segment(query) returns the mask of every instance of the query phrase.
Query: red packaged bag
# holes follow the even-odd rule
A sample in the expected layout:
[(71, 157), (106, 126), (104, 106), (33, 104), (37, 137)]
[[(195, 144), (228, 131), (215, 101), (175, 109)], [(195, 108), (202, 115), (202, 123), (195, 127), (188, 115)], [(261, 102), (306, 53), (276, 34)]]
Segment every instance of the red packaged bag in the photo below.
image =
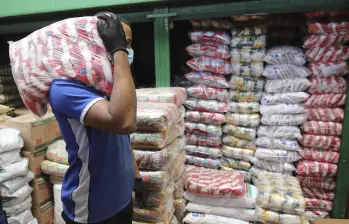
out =
[(339, 137), (333, 136), (314, 135), (312, 134), (303, 134), (302, 138), (300, 141), (301, 144), (306, 147), (313, 148), (321, 149), (331, 151), (339, 151), (340, 149), (341, 140)]
[(310, 63), (308, 68), (311, 72), (313, 77), (324, 77), (339, 76), (343, 76), (347, 74), (348, 74), (349, 71), (347, 62), (336, 62), (338, 63), (330, 62), (312, 62), (314, 63)]
[(192, 44), (186, 48), (186, 50), (190, 55), (194, 57), (203, 56), (208, 56), (216, 58), (227, 59), (231, 58), (230, 57), (230, 53), (229, 48), (227, 45), (216, 45), (196, 44)]
[(193, 70), (196, 71), (200, 71), (211, 72), (223, 75), (226, 75), (231, 73), (231, 65), (229, 60), (222, 59), (205, 56), (200, 56), (187, 61), (187, 65)]
[(336, 47), (318, 47), (312, 48), (306, 51), (306, 56), (308, 61), (315, 62), (320, 62), (318, 61), (327, 62), (335, 62), (346, 61), (349, 57), (349, 52), (348, 47), (338, 46)]
[(336, 186), (336, 179), (332, 177), (313, 177), (301, 176), (297, 176), (301, 186), (311, 188), (321, 189), (326, 190), (334, 190)]
[(338, 170), (338, 166), (335, 164), (322, 162), (312, 161), (303, 160), (298, 163), (298, 164), (296, 172), (298, 175), (307, 176), (315, 176), (328, 177), (332, 177), (336, 176)]
[(229, 86), (228, 82), (224, 76), (207, 72), (189, 72), (191, 73), (187, 73), (185, 76), (189, 81), (195, 84), (202, 85), (204, 85), (219, 88), (229, 88)]
[(185, 116), (186, 121), (196, 122), (200, 123), (209, 124), (218, 125), (222, 124), (226, 122), (226, 118), (224, 114), (218, 113), (203, 112), (195, 111), (186, 111)]
[(308, 121), (300, 126), (303, 132), (310, 134), (328, 135), (332, 135), (339, 136), (342, 134), (342, 123), (331, 122), (315, 121)]
[(308, 116), (308, 120), (323, 121), (342, 122), (344, 119), (344, 109), (342, 108), (309, 108), (305, 110)]
[(192, 97), (202, 99), (207, 99), (216, 100), (224, 102), (228, 102), (230, 98), (229, 96), (229, 92), (225, 89), (218, 89), (211, 87), (209, 87), (202, 85), (198, 86), (187, 87), (187, 93), (188, 97)]
[(229, 34), (225, 32), (221, 32), (205, 31), (194, 31), (189, 33), (189, 38), (190, 38), (192, 42), (197, 43), (210, 42), (218, 44), (229, 45), (230, 43), (230, 39), (231, 39)]
[(339, 154), (338, 152), (328, 151), (312, 148), (303, 148), (301, 152), (300, 150), (300, 154), (304, 160), (308, 160), (321, 162), (336, 163), (334, 164), (338, 163), (339, 158)]
[(310, 97), (304, 102), (304, 106), (308, 108), (319, 107), (335, 107), (342, 106), (345, 104), (346, 100), (346, 94), (319, 94), (315, 95), (310, 95)]
[(308, 89), (308, 93), (315, 94), (320, 94), (339, 93), (346, 93), (347, 89), (347, 84), (346, 80), (342, 77), (328, 77), (324, 78), (318, 78), (310, 79), (311, 86)]
[(340, 33), (335, 33), (316, 35), (310, 35), (307, 37), (306, 38), (303, 45), (303, 48), (309, 49), (312, 48), (320, 47), (325, 48), (334, 46), (338, 46), (346, 44), (349, 40), (349, 33), (347, 32), (344, 32)]
[(323, 211), (327, 212), (331, 212), (333, 208), (333, 202), (319, 199), (307, 198), (305, 198), (306, 202), (306, 209), (309, 210)]
[(303, 192), (303, 195), (307, 198), (314, 198), (323, 200), (332, 201), (334, 200), (334, 196), (335, 196), (334, 192), (333, 192), (326, 190), (312, 188), (304, 187), (302, 188)]
[(316, 11), (306, 12), (305, 15), (309, 18), (322, 17), (327, 16), (331, 16), (348, 15), (349, 13), (349, 11), (347, 10), (328, 10), (324, 11)]
[(349, 22), (331, 23), (320, 23), (314, 22), (316, 23), (308, 23), (307, 25), (308, 29), (308, 33), (315, 34), (332, 33), (336, 33), (349, 31)]

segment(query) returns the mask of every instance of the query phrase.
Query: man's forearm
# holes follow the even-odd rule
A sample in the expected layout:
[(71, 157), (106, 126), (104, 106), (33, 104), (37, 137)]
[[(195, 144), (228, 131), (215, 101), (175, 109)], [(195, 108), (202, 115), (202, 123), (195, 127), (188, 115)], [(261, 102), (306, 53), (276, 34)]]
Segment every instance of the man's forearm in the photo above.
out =
[(131, 146), (130, 148), (132, 156), (134, 170), (134, 174), (135, 178), (141, 178), (140, 171), (134, 157), (133, 150)]

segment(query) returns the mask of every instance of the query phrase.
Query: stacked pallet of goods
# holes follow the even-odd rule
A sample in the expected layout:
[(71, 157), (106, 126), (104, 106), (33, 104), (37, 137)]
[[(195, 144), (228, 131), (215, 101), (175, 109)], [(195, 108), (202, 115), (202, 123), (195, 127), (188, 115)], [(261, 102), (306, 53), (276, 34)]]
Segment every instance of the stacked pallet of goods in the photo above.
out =
[(307, 27), (308, 35), (305, 40), (303, 47), (307, 49), (306, 55), (309, 62), (309, 68), (312, 74), (310, 80), (311, 85), (307, 92), (311, 95), (304, 104), (307, 109), (308, 121), (301, 128), (304, 134), (301, 143), (303, 147), (302, 155), (304, 159), (298, 163), (297, 174), (303, 188), (303, 192), (307, 203), (305, 216), (311, 219), (328, 217), (333, 208), (334, 192), (338, 167), (337, 166), (341, 141), (340, 137), (342, 133), (344, 114), (343, 104), (345, 104), (347, 88), (347, 80), (343, 77), (349, 73), (348, 68), (347, 61), (349, 57), (349, 50), (347, 46), (343, 46), (349, 41), (349, 21), (340, 19), (342, 13), (348, 16), (348, 11), (343, 12), (323, 12), (307, 13), (308, 18)]

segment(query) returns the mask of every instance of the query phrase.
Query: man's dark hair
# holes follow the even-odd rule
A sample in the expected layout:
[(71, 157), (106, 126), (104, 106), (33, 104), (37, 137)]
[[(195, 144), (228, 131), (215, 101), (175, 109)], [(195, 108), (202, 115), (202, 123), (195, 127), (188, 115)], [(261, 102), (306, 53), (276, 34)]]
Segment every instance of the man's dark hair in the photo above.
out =
[(116, 19), (118, 16), (120, 20), (120, 22), (124, 23), (129, 26), (131, 26), (130, 22), (125, 19), (122, 17), (116, 15), (115, 13), (106, 11), (101, 11), (103, 12), (98, 12), (95, 16), (99, 17), (97, 16), (104, 14), (105, 14), (109, 16), (114, 19)]

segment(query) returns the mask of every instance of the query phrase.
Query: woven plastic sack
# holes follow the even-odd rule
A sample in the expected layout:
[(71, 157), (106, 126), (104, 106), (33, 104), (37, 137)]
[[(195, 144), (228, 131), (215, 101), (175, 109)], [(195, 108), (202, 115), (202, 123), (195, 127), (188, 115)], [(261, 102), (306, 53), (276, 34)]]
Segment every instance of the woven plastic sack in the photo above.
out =
[(230, 112), (226, 114), (226, 121), (228, 124), (242, 126), (247, 127), (256, 128), (258, 127), (260, 123), (260, 119), (261, 119), (259, 114), (248, 114), (230, 113)]
[(245, 195), (245, 192), (243, 176), (240, 172), (230, 171), (207, 169), (198, 167), (186, 171), (184, 179), (185, 187), (187, 191), (197, 195), (212, 197), (234, 197), (241, 196)]
[(339, 157), (339, 152), (327, 151), (311, 148), (303, 148), (301, 152), (300, 153), (303, 159), (306, 160), (316, 161), (320, 162), (335, 163), (335, 164), (338, 163)]
[(308, 210), (323, 211), (327, 212), (331, 212), (333, 208), (333, 202), (319, 199), (307, 198), (306, 199), (306, 205), (307, 205), (306, 209)]
[(16, 149), (16, 150), (9, 151), (1, 153), (0, 156), (0, 170), (4, 167), (9, 166), (11, 164), (21, 161), (22, 157), (20, 155), (20, 149)]
[(261, 104), (264, 105), (269, 105), (287, 103), (292, 104), (301, 103), (307, 100), (309, 96), (309, 94), (304, 92), (289, 92), (287, 93), (263, 93), (261, 100)]
[(221, 144), (221, 137), (212, 137), (204, 136), (193, 134), (187, 134), (186, 137), (186, 143), (189, 145), (209, 146), (214, 147), (219, 147)]
[(6, 128), (4, 129), (0, 129), (0, 153), (6, 152), (18, 149), (20, 149), (23, 147), (24, 143), (19, 131), (15, 129), (10, 128)]
[(311, 85), (310, 81), (306, 78), (295, 78), (291, 79), (283, 79), (267, 80), (264, 87), (266, 92), (271, 93), (293, 92), (297, 92), (304, 91)]
[(220, 32), (204, 31), (194, 31), (189, 33), (189, 38), (190, 38), (192, 42), (196, 43), (203, 42), (213, 42), (217, 44), (229, 45), (230, 43), (230, 36), (228, 33), (224, 32)]
[(203, 112), (211, 112), (216, 113), (214, 112), (223, 113), (228, 111), (228, 107), (226, 103), (217, 101), (215, 100), (208, 100), (192, 98), (188, 98), (185, 102), (184, 104), (188, 109)]
[(267, 26), (265, 25), (257, 25), (255, 26), (236, 27), (233, 27), (231, 30), (231, 35), (234, 36), (251, 36), (262, 35), (267, 33)]
[(283, 162), (290, 163), (295, 162), (301, 159), (300, 153), (296, 151), (290, 151), (277, 149), (263, 148), (258, 147), (255, 152), (254, 156), (259, 159), (269, 161), (279, 162)]
[(160, 88), (153, 88), (137, 89), (136, 91), (137, 97), (137, 101), (140, 102), (165, 103), (171, 103), (176, 105), (179, 107), (185, 102), (186, 98), (186, 92), (185, 88), (177, 87), (164, 87)]
[(234, 90), (238, 90), (256, 92), (262, 92), (264, 87), (265, 81), (266, 80), (260, 79), (256, 79), (245, 77), (241, 77), (237, 75), (232, 75), (229, 81), (229, 88)]
[(338, 166), (335, 164), (322, 162), (312, 161), (305, 161), (303, 160), (298, 163), (296, 174), (297, 173), (298, 175), (307, 176), (315, 176), (328, 177), (332, 177), (336, 176), (338, 170)]
[(218, 148), (207, 147), (201, 146), (190, 145), (186, 145), (185, 148), (187, 155), (191, 155), (206, 158), (210, 158), (214, 159), (221, 158), (222, 156), (222, 151)]
[(204, 158), (188, 155), (186, 157), (186, 164), (194, 165), (200, 167), (204, 167), (212, 169), (218, 169), (220, 168), (222, 164), (221, 164), (220, 160), (212, 159), (208, 158)]
[(242, 139), (251, 140), (255, 140), (256, 136), (256, 129), (252, 128), (250, 128), (240, 127), (236, 125), (227, 124), (223, 126), (223, 132), (228, 135), (234, 136)]
[(249, 114), (254, 113), (258, 113), (260, 110), (260, 104), (257, 102), (229, 102), (228, 105), (228, 110), (229, 112), (238, 113)]
[(257, 35), (255, 36), (243, 36), (237, 37), (239, 36), (233, 36), (231, 39), (230, 46), (233, 48), (243, 48), (247, 47), (252, 48), (265, 48), (266, 46), (266, 36), (264, 35)]
[(220, 216), (208, 214), (200, 213), (193, 212), (195, 213), (188, 213), (183, 220), (185, 223), (192, 224), (212, 224), (216, 223), (225, 224), (250, 224), (252, 223), (248, 221), (244, 221), (237, 219)]
[(3, 209), (6, 213), (7, 216), (15, 216), (20, 213), (26, 210), (31, 209), (32, 205), (32, 200), (31, 196), (29, 196), (21, 203), (15, 205), (11, 207), (5, 208)]
[(232, 48), (230, 51), (230, 60), (231, 64), (234, 64), (242, 62), (246, 63), (259, 62), (263, 62), (266, 54), (266, 50), (263, 48), (259, 49), (253, 48)]
[(304, 134), (301, 139), (300, 142), (303, 146), (311, 148), (315, 148), (324, 150), (333, 151), (339, 151), (341, 142), (341, 140), (339, 137), (333, 136), (316, 135), (310, 134)]
[(310, 95), (310, 97), (304, 102), (304, 106), (308, 108), (317, 107), (335, 107), (342, 106), (345, 104), (346, 98), (346, 94), (320, 94), (316, 95)]
[(2, 204), (4, 208), (9, 208), (17, 205), (22, 203), (29, 197), (33, 190), (33, 188), (29, 186), (28, 182), (26, 185), (22, 187), (18, 190), (10, 195), (2, 196)]
[(141, 171), (140, 174), (143, 180), (147, 185), (149, 190), (152, 191), (162, 191), (165, 187), (169, 185), (170, 182), (173, 182), (173, 179), (170, 172), (166, 171)]
[(231, 66), (231, 73), (234, 75), (245, 77), (252, 77), (250, 78), (257, 77), (261, 77), (263, 73), (264, 69), (264, 65), (263, 62), (254, 62), (248, 63), (244, 62), (238, 63), (232, 63)]
[(347, 62), (336, 62), (338, 63), (330, 62), (312, 62), (314, 63), (310, 63), (308, 67), (311, 72), (313, 77), (325, 77), (338, 76), (342, 76), (348, 74), (349, 70)]
[(338, 93), (346, 93), (347, 87), (346, 79), (342, 77), (328, 77), (326, 78), (322, 78), (312, 79), (310, 80), (311, 84), (311, 85), (308, 90), (309, 93), (314, 94), (319, 94)]
[(343, 108), (307, 108), (306, 111), (308, 116), (308, 120), (322, 121), (335, 122), (342, 122), (344, 119), (344, 113), (345, 113)]
[(303, 198), (301, 187), (296, 177), (288, 176), (280, 176), (276, 178), (272, 175), (263, 175), (258, 178), (258, 182), (256, 186), (259, 191), (258, 196), (256, 202), (259, 207), (270, 210), (278, 212), (284, 212), (290, 214), (295, 214), (300, 215), (305, 212), (306, 204), (304, 196)]
[(191, 72), (184, 75), (190, 81), (195, 84), (200, 85), (204, 85), (219, 88), (229, 88), (229, 86), (228, 82), (224, 76), (207, 72)]
[(251, 159), (251, 162), (256, 166), (264, 170), (274, 172), (280, 172), (278, 173), (287, 172), (292, 172), (296, 170), (295, 166), (291, 163), (287, 163), (278, 161), (271, 161), (259, 159), (255, 157)]
[(191, 59), (186, 63), (188, 67), (195, 71), (200, 71), (211, 72), (219, 74), (226, 75), (231, 73), (231, 68), (230, 61), (228, 60), (217, 58), (210, 57), (206, 56), (202, 56)]
[(225, 45), (213, 45), (197, 44), (193, 44), (187, 47), (186, 46), (186, 50), (191, 56), (195, 57), (202, 56), (208, 56), (212, 57), (225, 59), (229, 59), (230, 57), (229, 47)]
[(326, 190), (334, 190), (336, 186), (336, 182), (335, 178), (329, 177), (311, 177), (301, 176), (297, 176), (301, 186), (311, 188), (321, 189)]
[(232, 24), (230, 20), (224, 19), (193, 19), (189, 20), (193, 27), (194, 28), (207, 28), (224, 29), (226, 30), (231, 28), (232, 26)]
[(253, 176), (259, 178), (260, 176), (267, 175), (273, 175), (277, 178), (279, 176), (292, 176), (292, 172), (290, 171), (276, 172), (272, 171), (268, 171), (260, 168), (256, 166), (252, 166), (249, 171)]
[(275, 105), (261, 105), (260, 108), (260, 112), (262, 115), (281, 114), (300, 114), (305, 113), (305, 108), (300, 104), (279, 104)]
[(342, 130), (343, 126), (342, 123), (331, 122), (313, 121), (308, 121), (302, 125), (301, 128), (303, 132), (310, 134), (329, 135), (334, 135), (339, 136), (342, 134)]
[(299, 224), (303, 223), (301, 216), (289, 214), (274, 212), (276, 211), (266, 210), (261, 208), (257, 206), (256, 209), (256, 215), (259, 221), (268, 222), (280, 223), (287, 224)]
[(232, 147), (243, 148), (255, 151), (256, 149), (256, 145), (255, 141), (251, 141), (238, 138), (237, 138), (233, 136), (227, 135), (223, 135), (222, 139), (222, 143), (227, 146)]
[(268, 51), (264, 61), (269, 64), (290, 64), (302, 66), (306, 63), (306, 58), (301, 48), (290, 46), (278, 46), (272, 48)]
[(301, 139), (302, 137), (300, 128), (296, 126), (270, 126), (263, 125), (259, 126), (257, 133), (258, 136), (273, 137), (277, 138), (294, 139)]
[(346, 32), (349, 31), (349, 22), (345, 22), (335, 23), (336, 22), (330, 23), (319, 23), (315, 22), (317, 23), (308, 23), (307, 26), (308, 29), (308, 33), (315, 34), (334, 33)]
[(295, 151), (300, 151), (301, 149), (299, 145), (297, 140), (290, 140), (283, 138), (276, 138), (262, 137), (258, 137), (256, 141), (256, 145), (260, 147), (267, 148), (271, 148), (284, 150)]
[(186, 111), (185, 116), (186, 121), (192, 122), (196, 122), (200, 123), (216, 125), (220, 125), (226, 122), (226, 118), (224, 114), (218, 113), (203, 112), (193, 111)]
[(139, 208), (138, 206), (134, 206), (133, 209), (133, 218), (136, 220), (140, 220), (150, 222), (157, 222), (164, 221), (164, 223), (169, 223), (171, 218), (172, 217), (168, 215), (174, 210), (173, 207), (173, 198), (171, 198), (168, 200), (163, 204), (157, 207), (148, 207), (144, 209)]
[(331, 201), (333, 201), (335, 197), (335, 193), (331, 191), (319, 189), (304, 187), (302, 188), (303, 192), (303, 195), (307, 198), (312, 198), (324, 200)]
[(184, 182), (182, 177), (181, 179), (180, 179), (176, 182), (174, 184), (174, 190), (173, 195), (174, 199), (176, 199), (184, 197)]
[(46, 160), (41, 163), (41, 169), (43, 173), (50, 175), (58, 176), (60, 177), (64, 177), (65, 174), (69, 167), (68, 165), (61, 164), (47, 160)]
[(178, 220), (182, 220), (184, 218), (186, 210), (186, 200), (183, 198), (179, 198), (181, 199), (175, 199), (174, 202), (175, 213), (174, 214)]
[(234, 169), (240, 170), (249, 171), (250, 167), (251, 167), (251, 163), (246, 161), (233, 159), (233, 158), (226, 157), (222, 157), (220, 160), (223, 166)]
[(198, 123), (185, 122), (185, 131), (188, 133), (197, 135), (201, 135), (211, 137), (218, 137), (222, 136), (223, 132), (222, 131), (222, 127), (218, 125), (209, 125)]
[[(160, 206), (165, 203), (166, 203), (166, 201), (173, 197), (174, 188), (174, 184), (175, 183), (171, 182), (161, 191), (149, 191), (148, 201), (147, 202), (146, 206), (149, 207), (156, 207)], [(134, 204), (136, 204), (136, 197), (134, 192), (132, 192), (132, 199)]]
[(230, 147), (225, 145), (224, 145), (222, 149), (222, 154), (226, 157), (232, 158), (234, 159), (241, 160), (249, 162), (253, 157), (254, 155), (254, 151), (252, 150), (247, 149)]
[(262, 92), (251, 92), (236, 90), (230, 90), (229, 93), (229, 98), (231, 101), (240, 102), (260, 102), (262, 96)]
[(344, 32), (340, 33), (327, 33), (319, 35), (308, 35), (304, 41), (303, 48), (307, 48), (322, 47), (327, 47), (338, 46), (343, 45), (349, 42), (349, 33), (348, 32)]
[(298, 66), (290, 64), (282, 64), (280, 65), (268, 65), (266, 66), (262, 75), (267, 78), (270, 79), (285, 79), (300, 78), (304, 78), (308, 77), (311, 73), (306, 67), (302, 66)]
[(12, 194), (24, 186), (32, 180), (34, 179), (34, 175), (33, 173), (29, 171), (26, 175), (16, 177), (0, 183), (0, 194), (3, 196), (10, 195)]
[(306, 122), (307, 120), (307, 116), (304, 112), (304, 114), (276, 114), (266, 115), (262, 115), (261, 122), (262, 124), (267, 125), (274, 125), (287, 126), (300, 125)]
[(336, 47), (330, 47), (326, 48), (320, 47), (308, 49), (306, 52), (306, 56), (308, 61), (315, 62), (320, 62), (318, 61), (327, 62), (337, 62), (346, 61), (349, 57), (349, 52), (348, 47), (338, 46)]
[(8, 217), (7, 222), (10, 224), (24, 224), (22, 223), (31, 224), (38, 224), (38, 222), (33, 216), (31, 209), (28, 209), (16, 215)]
[(328, 218), (329, 214), (328, 212), (320, 211), (307, 211), (304, 213), (304, 217), (308, 219), (324, 219)]
[(64, 140), (59, 140), (54, 143), (50, 145), (47, 149), (46, 154), (47, 159), (54, 162), (62, 164), (69, 165), (68, 158), (68, 153), (66, 150), (66, 144)]
[(0, 171), (0, 183), (3, 182), (4, 182), (17, 177), (24, 176), (28, 173), (28, 164), (29, 162), (27, 158), (22, 158), (21, 161), (19, 161), (17, 162), (1, 168)]
[(228, 102), (230, 98), (229, 99), (229, 95), (228, 90), (224, 89), (218, 89), (211, 87), (209, 87), (202, 85), (198, 86), (187, 87), (187, 96), (190, 97), (202, 99), (216, 100), (224, 102)]

